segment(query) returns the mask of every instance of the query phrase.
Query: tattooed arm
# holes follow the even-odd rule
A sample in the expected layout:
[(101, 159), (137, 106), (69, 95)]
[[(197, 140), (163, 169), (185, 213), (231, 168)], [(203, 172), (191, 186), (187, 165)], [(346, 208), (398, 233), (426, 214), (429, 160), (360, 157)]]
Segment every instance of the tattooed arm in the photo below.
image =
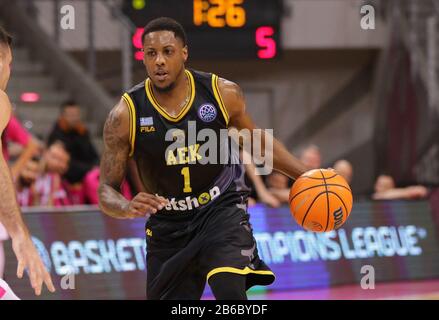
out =
[[(0, 151), (0, 220), (6, 228), (12, 239), (12, 243), (13, 249), (18, 261), (17, 276), (22, 279), (25, 267), (27, 268), (32, 287), (34, 288), (36, 296), (41, 293), (43, 281), (51, 292), (55, 291), (50, 277), (35, 248), (31, 239), (30, 234), (24, 222), (18, 205), (16, 201), (15, 191), (10, 172), (2, 153)], [(0, 90), (0, 136), (8, 122), (11, 111), (11, 106), (8, 97), (5, 92)]]
[[(230, 118), (229, 126), (235, 127), (239, 130), (244, 129), (249, 129), (253, 134), (253, 130), (257, 128), (249, 115), (246, 111), (245, 99), (242, 90), (236, 83), (223, 79), (219, 79), (219, 89)], [(298, 178), (302, 174), (308, 170), (303, 163), (289, 152), (280, 141), (271, 136), (273, 143), (272, 150), (268, 150), (269, 154), (265, 154), (265, 143), (268, 133), (263, 129), (260, 139), (261, 143), (260, 150), (262, 151), (261, 155), (266, 159), (268, 157), (272, 157), (273, 169), (282, 173), (294, 179)], [(254, 143), (252, 133), (252, 144)], [(254, 153), (252, 157), (256, 157)], [(254, 151), (254, 144), (252, 148)]]
[(126, 174), (130, 151), (129, 130), (130, 130), (129, 123), (130, 122), (128, 108), (122, 98), (109, 114), (104, 127), (104, 150), (101, 161), (100, 170), (99, 204), (102, 211), (111, 217), (122, 219), (130, 219), (139, 217), (143, 217), (149, 214), (153, 214), (162, 209), (166, 202), (163, 198), (143, 192), (138, 193), (130, 202), (120, 193), (120, 187)]

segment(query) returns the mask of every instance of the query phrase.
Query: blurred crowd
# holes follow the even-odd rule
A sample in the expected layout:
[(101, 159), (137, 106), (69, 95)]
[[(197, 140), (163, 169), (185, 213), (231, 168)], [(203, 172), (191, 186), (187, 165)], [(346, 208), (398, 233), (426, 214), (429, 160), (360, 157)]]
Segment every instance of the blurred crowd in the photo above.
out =
[[(259, 176), (254, 174), (256, 168), (251, 165), (246, 165), (247, 183), (252, 186), (252, 193), (249, 204), (253, 205), (259, 202), (263, 203), (272, 207), (278, 207), (289, 202), (289, 197), (290, 189), (294, 181), (281, 173), (273, 171), (269, 176)], [(393, 178), (389, 175), (385, 174), (381, 174), (376, 179), (373, 191), (367, 195), (367, 198), (375, 200), (414, 200), (427, 198), (429, 192), (427, 188), (420, 185), (416, 185), (404, 187), (397, 187)], [(322, 168), (323, 165), (321, 153), (319, 147), (315, 145), (307, 145), (300, 151), (298, 155), (301, 161), (307, 166), (309, 170)], [(330, 167), (343, 177), (351, 186), (354, 176), (354, 169), (352, 164), (346, 159), (341, 159), (334, 162)], [(357, 196), (354, 191), (354, 198)]]
[[(81, 107), (74, 101), (66, 101), (60, 108), (60, 115), (47, 136), (40, 140), (32, 136), (24, 126), (13, 116), (2, 137), (3, 154), (10, 164), (12, 177), (16, 185), (17, 197), (20, 206), (25, 207), (35, 206), (56, 207), (71, 205), (98, 204), (97, 190), (99, 185), (99, 155), (92, 142), (89, 131), (81, 118)], [(131, 198), (131, 190), (128, 183), (124, 182), (122, 189), (126, 198)]]
[[(88, 129), (81, 118), (81, 107), (74, 101), (67, 101), (60, 106), (60, 115), (47, 136), (40, 139), (33, 137), (17, 118), (13, 116), (2, 137), (3, 154), (10, 163), (12, 176), (16, 184), (18, 201), (21, 207), (37, 206), (52, 207), (71, 205), (98, 204), (97, 192), (99, 184), (99, 155), (93, 143)], [(246, 164), (246, 183), (252, 187), (252, 193), (249, 201), (250, 205), (260, 202), (277, 208), (288, 201), (290, 188), (293, 181), (281, 173), (273, 172), (267, 176), (256, 175), (255, 166), (251, 164)], [(424, 186), (411, 186), (399, 189), (391, 176), (383, 174), (377, 177), (373, 192), (369, 197), (376, 200), (397, 199), (421, 199), (427, 197), (428, 191)], [(321, 153), (317, 145), (307, 145), (298, 154), (300, 159), (310, 170), (322, 167), (323, 163)], [(128, 169), (127, 179), (121, 187), (123, 194), (129, 199), (136, 193), (143, 190), (134, 165), (130, 163)], [(352, 164), (345, 159), (341, 159), (329, 166), (345, 178), (350, 185), (354, 177), (354, 170)]]
[[(40, 206), (45, 207), (58, 207), (70, 205), (98, 204), (99, 168), (99, 155), (93, 144), (89, 131), (81, 118), (81, 107), (74, 101), (67, 101), (61, 105), (59, 117), (47, 137), (34, 138), (15, 116), (13, 116), (2, 136), (2, 151), (11, 168), (11, 173), (16, 186), (18, 203), (22, 207)], [(246, 164), (246, 181), (252, 190), (249, 207), (259, 202), (275, 208), (289, 202), (290, 188), (293, 181), (281, 173), (273, 172), (267, 176), (257, 175), (255, 166), (251, 164)], [(410, 186), (402, 188), (397, 187), (394, 180), (391, 176), (383, 174), (377, 177), (373, 193), (368, 197), (377, 200), (406, 199), (418, 199), (427, 198), (428, 190), (422, 186)], [(135, 162), (129, 162), (127, 170), (127, 178), (121, 186), (121, 191), (127, 199), (131, 199), (133, 195), (140, 191), (144, 191), (136, 170)], [(317, 169), (322, 167), (322, 156), (317, 145), (308, 145), (299, 154), (300, 160), (310, 169)], [(351, 184), (354, 177), (354, 170), (352, 165), (349, 161), (342, 159), (333, 163), (332, 168)], [(2, 277), (4, 266), (3, 241), (8, 238), (6, 231), (0, 223), (0, 278)]]

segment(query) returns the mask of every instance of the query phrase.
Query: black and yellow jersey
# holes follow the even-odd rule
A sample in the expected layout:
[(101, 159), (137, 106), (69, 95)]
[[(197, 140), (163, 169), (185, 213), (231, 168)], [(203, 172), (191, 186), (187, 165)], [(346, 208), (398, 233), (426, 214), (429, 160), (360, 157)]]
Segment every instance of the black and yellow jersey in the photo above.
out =
[(187, 102), (176, 116), (169, 114), (158, 102), (153, 93), (152, 84), (149, 78), (127, 91), (123, 96), (130, 112), (130, 155), (136, 162), (140, 177), (147, 191), (168, 198), (171, 203), (159, 214), (189, 212), (209, 206), (217, 198), (226, 191), (246, 193), (248, 189), (244, 182), (244, 170), (237, 153), (231, 151), (232, 141), (227, 135), (227, 130), (229, 123), (229, 116), (218, 88), (218, 77), (213, 74), (185, 69), (190, 85), (190, 94)]

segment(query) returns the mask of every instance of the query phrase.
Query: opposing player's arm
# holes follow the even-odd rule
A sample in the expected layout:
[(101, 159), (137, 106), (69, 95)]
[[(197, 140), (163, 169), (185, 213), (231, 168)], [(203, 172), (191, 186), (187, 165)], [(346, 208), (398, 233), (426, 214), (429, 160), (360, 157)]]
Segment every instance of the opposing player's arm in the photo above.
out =
[[(219, 79), (219, 90), (230, 118), (229, 121), (229, 126), (237, 128), (238, 130), (245, 129), (253, 130), (258, 128), (246, 111), (246, 106), (244, 96), (242, 90), (236, 83), (223, 79)], [(278, 171), (294, 179), (298, 177), (302, 174), (308, 170), (303, 163), (289, 152), (287, 150), (283, 145), (283, 144), (273, 137), (273, 146), (272, 150), (268, 150), (269, 154), (265, 153), (264, 154), (266, 137), (269, 134), (263, 129), (261, 139), (261, 146), (262, 156), (266, 158), (271, 156), (273, 160), (273, 168)]]
[[(23, 220), (20, 209), (16, 201), (15, 190), (9, 168), (1, 152), (0, 153), (0, 222), (3, 223), (12, 239), (13, 249), (18, 261), (17, 275), (20, 279), (23, 275), (24, 269), (27, 268), (32, 287), (34, 288), (36, 294), (40, 295), (43, 281), (51, 292), (55, 291), (52, 281), (39, 256), (31, 240), (29, 232)], [(0, 135), (2, 134), (9, 120), (11, 111), (11, 105), (6, 93), (0, 90), (0, 109), (1, 113), (0, 122)]]
[[(9, 168), (3, 156), (3, 153), (0, 153), (0, 194), (2, 198), (0, 202), (0, 220), (6, 227), (11, 237), (21, 234), (29, 234), (21, 218), (20, 210), (15, 198), (15, 189), (11, 177)], [(0, 90), (0, 110), (2, 115), (0, 118), (0, 135), (2, 134), (9, 121), (11, 113), (11, 105), (6, 93)], [(0, 145), (2, 143), (0, 139)]]
[(101, 210), (108, 215), (120, 219), (143, 217), (147, 214), (154, 213), (163, 208), (162, 200), (153, 195), (142, 192), (136, 195), (134, 199), (129, 201), (121, 194), (120, 188), (126, 174), (130, 150), (129, 131), (130, 133), (130, 121), (128, 107), (122, 98), (119, 103), (112, 109), (106, 121), (104, 128), (104, 150), (101, 161), (100, 170), (99, 203)]
[(0, 122), (0, 136), (1, 136), (9, 121), (11, 114), (11, 105), (7, 95), (4, 91), (0, 90), (0, 115), (1, 113)]

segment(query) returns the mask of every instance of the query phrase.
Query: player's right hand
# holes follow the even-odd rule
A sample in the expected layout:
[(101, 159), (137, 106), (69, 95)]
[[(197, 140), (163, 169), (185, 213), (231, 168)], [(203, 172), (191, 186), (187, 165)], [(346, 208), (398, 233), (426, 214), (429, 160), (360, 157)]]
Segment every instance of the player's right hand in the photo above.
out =
[(129, 203), (128, 208), (126, 213), (126, 217), (131, 219), (136, 218), (144, 217), (148, 215), (157, 213), (157, 211), (161, 210), (168, 204), (168, 200), (163, 197), (143, 192), (139, 192)]

